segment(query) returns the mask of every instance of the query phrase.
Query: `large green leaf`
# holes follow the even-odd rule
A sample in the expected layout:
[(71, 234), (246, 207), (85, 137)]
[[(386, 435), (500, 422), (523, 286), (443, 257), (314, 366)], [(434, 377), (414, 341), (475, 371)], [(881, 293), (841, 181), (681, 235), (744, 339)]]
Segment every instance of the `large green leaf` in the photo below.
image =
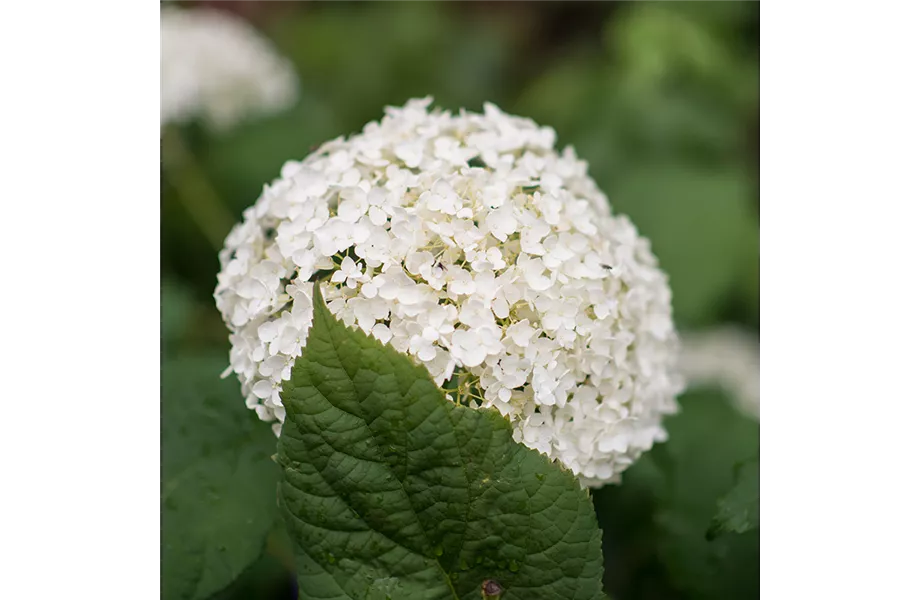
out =
[(282, 395), (287, 413), (278, 449), (284, 476), (279, 491), (280, 504), (296, 549), (301, 599), (480, 599), (485, 582), (497, 582), (504, 591), (502, 600), (601, 599), (601, 536), (588, 492), (581, 489), (575, 477), (540, 454), (512, 441), (510, 424), (495, 410), (476, 410), (450, 403), (424, 370), (400, 353), (334, 320), (317, 291), (314, 300), (314, 321), (304, 355), (297, 360)]
[(219, 376), (226, 363), (225, 356), (204, 357), (181, 355), (165, 362), (162, 367), (161, 398), (161, 597), (170, 600), (206, 598), (233, 582), (261, 554), (267, 534), (277, 515), (275, 492), (279, 468), (270, 460), (276, 444), (271, 429), (243, 405), (236, 379), (221, 380)]

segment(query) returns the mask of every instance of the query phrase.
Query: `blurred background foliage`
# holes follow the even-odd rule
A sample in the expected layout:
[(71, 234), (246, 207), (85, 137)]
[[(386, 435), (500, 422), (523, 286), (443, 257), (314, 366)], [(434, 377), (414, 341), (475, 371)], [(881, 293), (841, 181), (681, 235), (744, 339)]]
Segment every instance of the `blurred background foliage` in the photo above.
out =
[[(380, 119), (384, 105), (401, 105), (409, 98), (430, 95), (443, 108), (481, 110), (484, 100), (557, 129), (560, 145), (572, 144), (617, 211), (628, 215), (648, 239), (672, 281), (676, 324), (685, 331), (729, 323), (759, 331), (759, 4), (749, 2), (250, 2), (184, 2), (184, 6), (209, 5), (248, 18), (294, 62), (301, 78), (301, 96), (294, 108), (274, 116), (248, 121), (220, 136), (192, 123), (181, 130), (190, 152), (226, 210), (236, 220), (290, 159), (300, 159), (325, 140), (358, 131), (367, 121)], [(759, 532), (729, 533), (708, 542), (705, 535), (719, 500), (733, 485), (733, 465), (759, 453), (759, 425), (736, 412), (721, 390), (686, 393), (681, 414), (668, 420), (671, 441), (654, 449), (627, 472), (622, 485), (605, 487), (593, 495), (605, 537), (607, 591), (617, 599), (754, 598), (759, 590)], [(234, 414), (239, 435), (257, 435), (234, 382), (216, 378), (228, 352), (227, 332), (211, 300), (218, 269), (217, 253), (164, 177), (161, 182), (161, 242), (163, 393), (163, 480), (187, 469), (170, 458), (193, 450), (171, 447), (168, 428), (187, 416), (166, 397), (181, 394), (186, 404), (198, 402)], [(288, 548), (282, 531), (272, 528), (260, 553), (238, 547), (237, 563), (221, 562), (237, 579), (215, 598), (293, 598)], [(262, 481), (272, 473), (253, 473), (235, 456), (214, 459), (232, 462), (233, 474)], [(230, 509), (214, 511), (220, 520), (234, 518), (233, 489), (219, 489)], [(164, 514), (164, 536), (177, 517)], [(201, 399), (179, 390), (204, 389)], [(228, 536), (202, 527), (203, 535)]]

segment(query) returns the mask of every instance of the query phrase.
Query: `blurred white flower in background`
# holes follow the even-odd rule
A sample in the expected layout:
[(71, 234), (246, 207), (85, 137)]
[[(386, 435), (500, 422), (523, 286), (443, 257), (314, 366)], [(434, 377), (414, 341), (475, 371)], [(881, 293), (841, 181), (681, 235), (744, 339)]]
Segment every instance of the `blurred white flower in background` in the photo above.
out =
[(312, 277), (317, 276), (331, 313), (421, 363), (454, 401), (474, 407), (495, 407), (512, 423), (514, 439), (567, 465), (588, 486), (612, 481), (654, 443), (667, 439), (661, 417), (676, 411), (681, 382), (676, 372), (677, 339), (671, 317), (671, 292), (648, 243), (625, 216), (611, 214), (609, 204), (571, 148), (554, 151), (555, 131), (485, 104), (485, 114), (429, 111), (430, 98), (387, 109), (383, 121), (366, 124), (361, 134), (328, 142), (302, 161), (289, 161), (227, 238), (214, 298), (231, 332), (230, 370), (238, 375), (247, 405), (278, 432), (286, 414), (279, 393), (305, 343), (312, 318)]
[(739, 328), (726, 326), (715, 329), (689, 333), (684, 331), (681, 336), (680, 371), (686, 380), (689, 388), (708, 386), (719, 386), (731, 397), (739, 411), (759, 421), (759, 341), (757, 337)]
[(200, 117), (212, 130), (225, 131), (248, 117), (277, 112), (291, 106), (297, 99), (298, 81), (293, 65), (277, 53), (268, 40), (247, 22), (231, 14), (208, 8), (183, 9), (166, 5), (161, 12), (161, 127), (169, 123), (183, 123)]

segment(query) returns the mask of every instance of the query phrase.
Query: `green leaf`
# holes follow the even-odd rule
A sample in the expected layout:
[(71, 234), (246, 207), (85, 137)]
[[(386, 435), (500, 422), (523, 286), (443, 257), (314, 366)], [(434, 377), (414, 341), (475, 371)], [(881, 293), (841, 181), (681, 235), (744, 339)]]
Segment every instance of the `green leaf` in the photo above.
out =
[[(602, 86), (605, 73), (595, 62), (579, 56), (557, 60), (546, 72), (527, 85), (511, 110), (515, 114), (525, 115), (538, 123), (552, 126), (560, 136), (559, 145), (584, 141), (585, 134), (598, 127), (599, 114), (606, 106), (607, 99)], [(580, 155), (584, 155), (585, 148), (579, 143), (576, 147)]]
[(746, 27), (757, 26), (759, 19), (759, 5), (755, 2), (674, 2), (667, 5), (669, 9), (674, 10), (692, 19), (701, 26), (714, 33), (725, 34), (733, 42), (733, 49), (738, 50), (734, 46), (739, 46), (741, 40), (736, 39)]
[(742, 252), (743, 259), (740, 266), (738, 294), (745, 321), (759, 325), (760, 313), (760, 238), (759, 231), (754, 235), (750, 236)]
[(681, 413), (664, 420), (670, 439), (646, 453), (624, 473), (622, 485), (604, 487), (595, 494), (599, 520), (605, 535), (606, 584), (615, 597), (698, 598), (709, 600), (734, 600), (756, 597), (759, 583), (759, 530), (707, 541), (706, 534), (719, 500), (733, 487), (733, 466), (759, 454), (759, 424), (739, 414), (725, 395), (717, 390), (698, 389), (681, 397)]
[[(759, 451), (759, 424), (738, 413), (725, 394), (698, 390), (681, 397), (681, 413), (664, 421), (670, 439), (657, 451), (648, 454), (664, 477), (653, 481), (659, 503), (655, 518), (659, 534), (658, 555), (667, 568), (673, 584), (697, 597), (732, 600), (757, 596), (759, 569), (759, 531), (707, 541), (706, 534), (718, 501), (733, 487), (733, 466), (757, 455)], [(624, 477), (624, 486), (630, 474), (628, 470)]]
[(627, 65), (631, 75), (653, 85), (660, 79), (677, 71), (686, 70), (697, 76), (716, 76), (730, 64), (732, 58), (728, 48), (719, 43), (706, 29), (666, 5), (649, 4), (633, 6), (624, 19), (612, 19), (607, 23), (606, 40), (612, 52)]
[(480, 110), (484, 100), (501, 103), (515, 78), (513, 32), (519, 29), (516, 22), (498, 12), (485, 20), (471, 18), (470, 11), (453, 12), (431, 2), (384, 3), (366, 3), (357, 7), (320, 2), (310, 11), (296, 12), (272, 25), (268, 31), (281, 52), (296, 64), (305, 88), (322, 100), (343, 126), (335, 135), (358, 130), (368, 121), (381, 119), (384, 105), (403, 105), (408, 98), (433, 95), (436, 105), (446, 108)]
[(236, 379), (221, 380), (219, 376), (226, 363), (224, 355), (205, 357), (183, 355), (165, 361), (162, 368), (161, 397), (161, 597), (170, 600), (206, 598), (233, 582), (261, 554), (266, 536), (277, 516), (275, 493), (279, 470), (270, 458), (275, 446), (275, 439), (268, 425), (260, 422), (243, 404)]
[(736, 465), (735, 474), (735, 485), (729, 492), (718, 501), (716, 514), (707, 533), (708, 539), (713, 539), (727, 532), (743, 533), (747, 531), (759, 528), (759, 510), (760, 506), (759, 479), (759, 457)]
[(424, 370), (396, 351), (336, 321), (327, 310), (316, 285), (313, 325), (304, 355), (297, 360), (282, 394), (287, 414), (279, 445), (279, 461), (284, 471), (278, 499), (296, 549), (301, 599), (482, 599), (483, 585), (490, 581), (503, 588), (502, 600), (603, 599), (601, 537), (588, 491), (581, 489), (575, 477), (538, 453), (512, 441), (510, 424), (495, 410), (476, 410), (450, 403)]
[(190, 292), (185, 288), (172, 279), (163, 278), (161, 282), (160, 295), (160, 317), (161, 347), (162, 351), (171, 353), (175, 350), (174, 346), (178, 346), (185, 335), (192, 317), (195, 307), (195, 301)]
[(713, 322), (735, 286), (749, 238), (757, 236), (757, 224), (749, 196), (749, 185), (742, 171), (694, 169), (673, 165), (650, 165), (627, 173), (610, 194), (614, 212), (628, 215), (642, 234), (651, 240), (653, 252), (658, 256), (662, 268), (668, 273), (673, 293), (675, 317), (681, 326), (695, 326)]

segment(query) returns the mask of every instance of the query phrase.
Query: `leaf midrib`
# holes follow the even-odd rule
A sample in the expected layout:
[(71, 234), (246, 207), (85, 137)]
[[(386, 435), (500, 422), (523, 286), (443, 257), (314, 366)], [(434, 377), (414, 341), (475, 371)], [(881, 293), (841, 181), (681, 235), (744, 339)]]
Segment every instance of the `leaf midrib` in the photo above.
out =
[[(427, 531), (410, 499), (411, 497), (405, 487), (403, 480), (397, 477), (400, 487), (412, 510), (412, 514), (429, 547), (433, 547)], [(454, 600), (461, 600), (454, 587), (449, 574), (437, 557), (431, 557), (420, 554), (423, 558), (432, 560), (441, 573)], [(464, 461), (461, 462), (467, 485), (467, 517), (464, 522), (464, 539), (468, 527), (470, 506), (470, 479)], [(377, 443), (377, 438), (364, 415), (352, 415), (362, 421), (369, 431), (378, 454), (383, 455), (382, 451)], [(415, 554), (415, 551), (391, 538), (384, 533), (372, 527), (362, 516), (362, 522), (378, 534)], [(311, 380), (311, 385), (326, 402), (337, 410), (346, 414), (353, 414), (341, 408), (324, 395)], [(339, 344), (331, 344), (337, 360), (341, 368), (347, 372), (343, 358), (339, 352)], [(323, 325), (326, 329), (329, 339), (334, 339), (333, 332), (329, 325), (327, 315), (323, 315)], [(408, 444), (404, 442), (405, 459), (406, 471), (408, 463)], [(359, 396), (353, 378), (350, 379), (356, 400)], [(320, 469), (316, 469), (331, 488), (335, 489), (327, 479)], [(462, 458), (460, 447), (455, 435), (453, 435), (454, 442)], [(440, 405), (441, 410), (447, 412), (447, 405)], [(327, 444), (329, 443), (321, 433), (320, 435)], [(415, 386), (417, 382), (413, 382), (409, 389)], [(387, 464), (387, 469), (392, 472), (392, 468)], [(448, 423), (450, 420), (447, 413)], [(349, 506), (347, 500), (343, 498)]]

